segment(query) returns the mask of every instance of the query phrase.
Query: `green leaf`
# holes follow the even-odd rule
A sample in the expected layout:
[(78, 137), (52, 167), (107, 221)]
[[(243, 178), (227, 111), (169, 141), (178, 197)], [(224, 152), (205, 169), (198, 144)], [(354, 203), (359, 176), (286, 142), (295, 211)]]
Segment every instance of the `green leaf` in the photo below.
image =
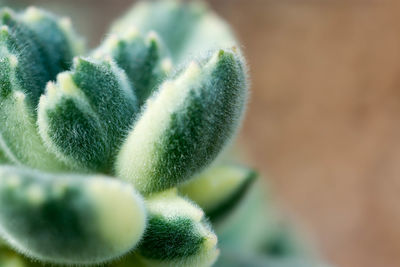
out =
[(209, 218), (214, 221), (228, 213), (238, 204), (249, 188), (257, 176), (256, 172), (249, 168), (235, 164), (226, 163), (211, 167), (200, 174), (192, 180), (180, 187), (180, 192), (188, 197), (199, 205), (206, 213)]
[(34, 8), (30, 8), (21, 14), (17, 14), (7, 8), (0, 9), (0, 22), (2, 25), (0, 47), (16, 57), (19, 63), (16, 68), (15, 86), (14, 87), (26, 94), (28, 102), (33, 109), (32, 113), (34, 114), (38, 100), (44, 89), (47, 82), (54, 79), (58, 73), (68, 69), (74, 55), (82, 51), (81, 39), (76, 35), (69, 24), (67, 19), (58, 19), (53, 15), (47, 12)]
[(163, 80), (172, 68), (172, 63), (164, 46), (157, 35), (153, 31), (144, 38), (136, 29), (132, 28), (122, 34), (111, 34), (104, 42), (93, 54), (97, 58), (103, 58), (109, 56), (115, 60), (119, 67), (125, 71), (129, 79), (141, 106)]
[[(25, 24), (21, 23), (14, 12), (8, 9), (2, 9), (0, 12), (0, 21), (2, 25), (0, 31), (0, 39), (1, 57), (3, 62), (7, 58), (13, 57), (13, 65), (15, 66), (14, 73), (14, 79), (6, 81), (11, 84), (7, 92), (18, 91), (27, 95), (27, 102), (31, 109), (32, 115), (36, 115), (34, 113), (39, 98), (42, 93), (47, 82), (52, 78), (47, 65), (44, 49), (37, 40), (37, 38), (33, 32)], [(8, 78), (8, 77), (2, 74), (2, 78)], [(4, 97), (6, 92), (2, 89)]]
[(16, 164), (20, 164), (44, 170), (55, 171), (62, 171), (68, 169), (59, 161), (53, 155), (48, 152), (37, 132), (37, 129), (35, 121), (30, 115), (30, 111), (26, 104), (25, 95), (19, 92), (15, 92), (6, 99), (3, 99), (0, 108), (0, 126), (1, 140), (0, 145), (3, 151), (3, 152), (10, 161)]
[[(0, 57), (0, 82), (1, 86), (0, 101), (0, 147), (5, 156), (13, 163), (27, 165), (38, 169), (55, 171), (56, 170), (66, 170), (66, 167), (51, 154), (47, 150), (42, 141), (37, 131), (36, 121), (32, 113), (32, 109), (28, 103), (27, 96), (20, 88), (16, 80), (18, 75), (17, 70), (20, 63), (16, 56), (3, 50)], [(0, 30), (0, 34), (7, 34), (8, 31), (4, 27)]]
[[(0, 146), (2, 151), (10, 161), (16, 164), (22, 164), (44, 170), (66, 170), (67, 168), (48, 151), (37, 132), (36, 119), (36, 112), (38, 100), (44, 89), (46, 84), (50, 79), (55, 78), (56, 72), (66, 67), (55, 59), (62, 56), (62, 61), (70, 61), (73, 49), (66, 55), (64, 50), (71, 45), (66, 44), (67, 40), (67, 29), (49, 15), (34, 9), (29, 9), (25, 13), (17, 14), (9, 9), (5, 8), (0, 10), (0, 21), (2, 25), (0, 30)], [(45, 24), (53, 26), (50, 30)]]
[(217, 238), (204, 218), (204, 214), (202, 210), (189, 201), (176, 195), (177, 190), (171, 190), (153, 196), (146, 200), (146, 206), (149, 214), (148, 225), (146, 231), (137, 251), (143, 261), (151, 266), (211, 266), (218, 256), (218, 251), (216, 248)]
[(34, 7), (30, 7), (20, 14), (21, 21), (30, 29), (31, 29), (37, 38), (37, 40), (43, 48), (43, 55), (45, 58), (46, 65), (51, 77), (55, 77), (60, 72), (69, 69), (71, 66), (73, 57), (84, 52), (84, 44), (83, 39), (78, 36), (73, 29), (68, 18), (62, 18), (60, 19), (54, 15), (46, 11)]
[(139, 191), (145, 194), (164, 190), (175, 186), (185, 181), (201, 170), (214, 160), (219, 153), (234, 135), (240, 123), (246, 102), (247, 90), (246, 75), (242, 58), (235, 51), (221, 50), (201, 62), (193, 62), (184, 70), (178, 73), (175, 78), (165, 81), (155, 95), (147, 101), (140, 117), (124, 143), (118, 156), (116, 169), (119, 176), (133, 183)]
[(228, 25), (209, 9), (204, 2), (196, 1), (192, 1), (186, 2), (174, 0), (166, 1), (142, 1), (138, 3), (120, 19), (115, 22), (112, 27), (112, 32), (123, 32), (128, 28), (134, 26), (144, 33), (151, 31), (157, 32), (166, 43), (172, 54), (174, 61), (178, 63), (182, 62), (190, 55), (208, 52), (209, 50), (221, 47), (230, 47), (237, 44), (234, 36)]
[(49, 149), (70, 166), (96, 171), (111, 172), (112, 164), (117, 152), (117, 148), (121, 145), (122, 141), (134, 119), (137, 108), (137, 102), (128, 82), (125, 73), (121, 70), (111, 61), (98, 61), (89, 59), (77, 58), (72, 71), (59, 74), (56, 83), (48, 83), (46, 95), (42, 96), (39, 104), (38, 123), (41, 136)]
[(92, 264), (101, 263), (122, 255), (134, 248), (140, 239), (145, 229), (146, 217), (141, 197), (137, 194), (131, 186), (108, 177), (98, 176), (81, 176), (48, 174), (28, 169), (20, 169), (12, 167), (0, 166), (0, 233), (7, 243), (20, 252), (32, 258), (51, 263), (70, 264)]

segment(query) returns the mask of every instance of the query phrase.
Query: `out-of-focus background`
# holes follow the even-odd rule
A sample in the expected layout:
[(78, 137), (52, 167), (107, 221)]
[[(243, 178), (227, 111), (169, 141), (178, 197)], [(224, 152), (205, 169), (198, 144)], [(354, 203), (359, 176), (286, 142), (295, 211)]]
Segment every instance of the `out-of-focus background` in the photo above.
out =
[[(252, 96), (240, 140), (244, 146), (250, 162), (256, 166), (269, 181), (281, 206), (292, 220), (297, 223), (311, 235), (324, 258), (338, 266), (349, 267), (400, 266), (400, 3), (388, 1), (348, 0), (217, 0), (208, 2), (232, 25), (241, 41), (250, 66), (252, 81)], [(69, 15), (80, 33), (90, 37), (90, 45), (95, 46), (103, 36), (110, 22), (125, 11), (134, 2), (130, 0), (9, 0), (13, 6), (39, 5), (64, 15)]]

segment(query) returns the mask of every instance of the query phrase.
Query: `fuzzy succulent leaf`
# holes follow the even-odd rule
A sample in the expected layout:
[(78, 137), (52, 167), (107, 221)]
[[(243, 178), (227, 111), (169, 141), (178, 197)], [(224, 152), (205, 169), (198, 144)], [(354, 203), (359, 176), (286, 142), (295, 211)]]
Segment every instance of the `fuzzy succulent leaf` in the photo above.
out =
[(138, 32), (135, 28), (131, 28), (131, 30), (123, 34), (111, 34), (104, 42), (93, 54), (95, 57), (102, 58), (109, 56), (113, 58), (120, 68), (125, 71), (131, 83), (132, 88), (134, 88), (140, 107), (163, 80), (172, 69), (172, 63), (162, 42), (155, 32), (151, 32), (145, 37)]
[(60, 19), (56, 16), (46, 11), (34, 7), (30, 7), (20, 14), (21, 21), (26, 24), (28, 28), (32, 30), (43, 49), (44, 62), (46, 63), (48, 71), (52, 79), (61, 71), (68, 70), (71, 66), (73, 57), (84, 52), (84, 48), (85, 46), (83, 41), (74, 31), (71, 26), (70, 20), (67, 18), (62, 18)]
[[(168, 0), (142, 2), (113, 26), (112, 32), (98, 48), (82, 57), (84, 46), (82, 40), (75, 34), (68, 19), (60, 18), (44, 10), (33, 8), (17, 13), (9, 9), (0, 9), (0, 165), (0, 238), (21, 257), (8, 256), (6, 263), (28, 267), (32, 258), (39, 264), (129, 266), (207, 267), (213, 264), (218, 256), (217, 239), (203, 210), (190, 200), (180, 196), (176, 187), (189, 181), (194, 175), (203, 171), (225, 148), (237, 131), (244, 113), (248, 86), (245, 62), (237, 48), (236, 41), (229, 27), (202, 3)], [(236, 203), (254, 177), (251, 170), (225, 166), (183, 186), (179, 189), (200, 203), (210, 216), (227, 211)], [(209, 196), (197, 196), (200, 190), (208, 190)], [(220, 176), (216, 186), (210, 185), (216, 176)], [(147, 196), (145, 201), (135, 190)], [(115, 176), (123, 181), (99, 174)], [(3, 253), (0, 246), (0, 266)], [(173, 65), (179, 66), (172, 74)]]
[(48, 81), (54, 79), (59, 72), (68, 69), (73, 57), (77, 53), (82, 52), (78, 45), (81, 41), (66, 22), (57, 18), (49, 13), (35, 8), (31, 8), (21, 14), (17, 14), (7, 8), (0, 9), (0, 22), (2, 26), (0, 47), (5, 51), (15, 56), (19, 63), (16, 67), (16, 77), (15, 82), (20, 90), (27, 95), (29, 104), (35, 109), (39, 98), (43, 92), (45, 86)]
[(206, 213), (211, 220), (215, 220), (230, 212), (243, 197), (257, 176), (256, 172), (252, 169), (239, 165), (230, 163), (226, 163), (211, 167), (200, 174), (192, 180), (180, 187), (180, 192), (188, 197), (201, 207)]
[[(2, 25), (0, 29), (0, 132), (0, 148), (10, 161), (16, 164), (22, 164), (45, 170), (66, 170), (66, 167), (51, 154), (47, 150), (37, 132), (36, 119), (36, 108), (39, 97), (44, 90), (47, 81), (55, 77), (55, 72), (67, 66), (60, 65), (60, 62), (55, 62), (48, 59), (49, 55), (57, 54), (62, 57), (65, 62), (73, 58), (67, 59), (68, 56), (63, 54), (63, 50), (71, 46), (67, 55), (71, 55), (75, 52), (72, 43), (72, 29), (62, 27), (60, 22), (48, 14), (34, 9), (21, 14), (17, 14), (7, 8), (0, 10), (0, 21)], [(66, 43), (62, 45), (60, 40), (55, 45), (50, 39), (49, 35), (54, 36), (55, 40), (67, 35), (71, 36), (63, 39)], [(50, 24), (54, 26), (51, 30), (43, 26), (43, 24)], [(32, 22), (32, 13), (36, 13), (36, 19)]]
[(0, 21), (1, 25), (0, 34), (1, 57), (3, 62), (8, 60), (5, 58), (12, 59), (11, 64), (15, 67), (14, 71), (14, 80), (10, 81), (8, 75), (2, 75), (2, 78), (9, 79), (6, 81), (11, 89), (2, 87), (2, 95), (5, 96), (13, 91), (19, 91), (27, 95), (27, 101), (32, 110), (36, 109), (37, 102), (44, 89), (46, 82), (52, 78), (48, 70), (44, 55), (44, 51), (33, 31), (28, 28), (25, 24), (20, 21), (15, 13), (7, 8), (0, 10)]
[(31, 111), (26, 102), (26, 96), (22, 93), (17, 91), (12, 93), (5, 98), (1, 100), (0, 111), (0, 146), (4, 154), (12, 163), (20, 165), (26, 165), (35, 168), (52, 171), (62, 171), (67, 169), (65, 165), (48, 152), (37, 132), (37, 128), (35, 120), (31, 115)]
[(10, 245), (27, 256), (47, 262), (67, 264), (91, 264), (100, 263), (120, 256), (135, 247), (144, 232), (146, 221), (146, 216), (142, 199), (129, 185), (104, 176), (79, 176), (46, 174), (31, 170), (12, 167), (2, 166), (0, 170), (0, 234)]
[(239, 125), (245, 105), (247, 92), (246, 75), (241, 57), (234, 51), (228, 51), (220, 50), (201, 62), (193, 62), (184, 70), (177, 74), (175, 78), (165, 81), (155, 95), (147, 101), (142, 113), (121, 149), (117, 162), (116, 172), (122, 178), (133, 183), (138, 190), (145, 194), (164, 190), (175, 186), (185, 181), (210, 163), (219, 153), (235, 133)]
[[(0, 105), (0, 146), (3, 153), (9, 161), (15, 164), (23, 164), (39, 169), (56, 171), (57, 170), (66, 170), (65, 166), (59, 161), (52, 154), (48, 153), (37, 131), (36, 122), (32, 113), (32, 109), (28, 102), (27, 96), (24, 92), (20, 91), (20, 87), (17, 81), (18, 79), (17, 69), (20, 63), (16, 56), (7, 52), (3, 51), (0, 61), (0, 82), (1, 86)], [(9, 33), (7, 29), (3, 27), (0, 33), (3, 36)]]
[(59, 74), (56, 83), (49, 83), (46, 92), (40, 99), (38, 115), (38, 123), (41, 136), (51, 151), (71, 166), (96, 171), (110, 172), (117, 149), (121, 144), (126, 133), (133, 121), (138, 108), (137, 101), (127, 80), (125, 73), (111, 61), (100, 61), (81, 58), (77, 58), (72, 71)]
[(233, 34), (228, 25), (209, 9), (204, 2), (198, 1), (190, 1), (186, 2), (175, 0), (169, 0), (167, 1), (142, 1), (138, 3), (124, 16), (113, 24), (112, 29), (113, 32), (123, 32), (131, 26), (135, 26), (143, 32), (147, 32), (153, 30), (157, 32), (165, 42), (171, 52), (175, 62), (179, 63), (185, 60), (189, 56), (196, 54), (200, 54), (219, 47), (231, 47), (237, 43)]
[(216, 248), (217, 238), (207, 221), (205, 220), (203, 211), (193, 203), (177, 195), (177, 191), (174, 189), (168, 191), (156, 194), (146, 200), (146, 205), (148, 212), (148, 226), (145, 232), (143, 239), (140, 244), (137, 251), (141, 258), (151, 266), (191, 266), (195, 267), (204, 266), (210, 266), (216, 259), (218, 252)]

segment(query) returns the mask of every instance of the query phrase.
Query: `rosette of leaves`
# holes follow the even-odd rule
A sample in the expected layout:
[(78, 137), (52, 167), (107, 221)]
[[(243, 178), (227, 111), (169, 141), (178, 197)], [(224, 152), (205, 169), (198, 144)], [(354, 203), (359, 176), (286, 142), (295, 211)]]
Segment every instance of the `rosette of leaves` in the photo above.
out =
[(232, 163), (215, 164), (209, 167), (232, 140), (240, 125), (246, 105), (248, 86), (246, 64), (229, 27), (202, 3), (184, 3), (176, 1), (140, 2), (120, 20), (116, 22), (102, 44), (92, 51), (87, 51), (82, 40), (74, 31), (69, 20), (32, 7), (18, 13), (5, 7), (0, 12), (0, 235), (6, 248), (0, 258), (2, 265), (30, 266), (45, 264), (89, 265), (106, 264), (113, 266), (210, 266), (215, 262), (219, 254), (217, 237), (211, 223), (226, 216), (239, 201), (256, 176), (252, 169)]

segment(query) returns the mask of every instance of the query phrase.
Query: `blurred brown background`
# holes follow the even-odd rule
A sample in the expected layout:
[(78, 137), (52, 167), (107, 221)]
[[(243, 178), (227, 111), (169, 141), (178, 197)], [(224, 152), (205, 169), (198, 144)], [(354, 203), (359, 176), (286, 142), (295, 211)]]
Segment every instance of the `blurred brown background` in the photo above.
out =
[[(248, 58), (253, 83), (251, 101), (241, 137), (251, 161), (269, 178), (281, 205), (291, 217), (311, 233), (324, 257), (338, 266), (349, 267), (393, 267), (400, 266), (400, 3), (386, 1), (326, 0), (216, 0), (210, 2), (218, 12), (232, 24), (243, 44), (243, 48)], [(91, 45), (98, 43), (110, 22), (130, 6), (132, 0), (82, 0), (44, 1), (12, 0), (13, 5), (35, 4), (47, 7), (61, 14), (70, 15), (81, 33), (91, 36)], [(72, 11), (71, 6), (78, 9)]]

